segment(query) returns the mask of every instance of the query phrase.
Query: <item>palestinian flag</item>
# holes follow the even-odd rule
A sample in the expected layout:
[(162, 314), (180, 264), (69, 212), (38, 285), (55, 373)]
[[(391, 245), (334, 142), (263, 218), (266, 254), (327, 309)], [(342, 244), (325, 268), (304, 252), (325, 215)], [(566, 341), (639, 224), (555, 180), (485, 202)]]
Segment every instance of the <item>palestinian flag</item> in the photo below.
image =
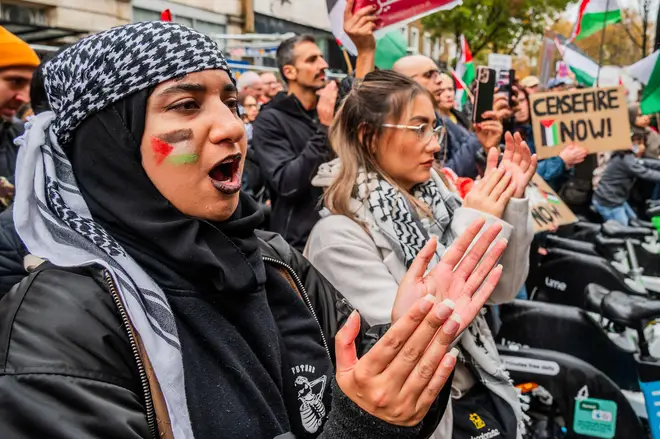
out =
[(593, 86), (597, 83), (597, 78), (599, 73), (598, 64), (590, 58), (566, 46), (561, 46), (556, 42), (558, 48), (563, 58), (564, 63), (568, 66), (575, 75), (578, 82), (589, 87)]
[(617, 0), (581, 0), (579, 8), (579, 13), (577, 22), (572, 36), (570, 41), (578, 41), (600, 31), (607, 26), (621, 21), (621, 12)]
[(470, 85), (475, 78), (475, 69), (471, 52), (464, 35), (461, 35), (460, 42), (461, 40), (461, 54), (457, 64), (456, 70), (454, 75), (458, 79), (457, 84), (456, 99), (460, 104), (462, 109), (467, 102), (468, 96), (465, 88), (470, 86)]
[(643, 114), (650, 114), (660, 112), (660, 49), (652, 54), (627, 68), (627, 71), (636, 79), (645, 85), (642, 95), (641, 102), (641, 109)]
[(548, 203), (555, 204), (561, 204), (561, 200), (555, 195), (551, 193), (545, 192), (546, 199)]
[(559, 136), (558, 124), (555, 123), (555, 119), (544, 119), (540, 121), (541, 125), (542, 142), (542, 146), (546, 147), (550, 147), (558, 145), (560, 143)]

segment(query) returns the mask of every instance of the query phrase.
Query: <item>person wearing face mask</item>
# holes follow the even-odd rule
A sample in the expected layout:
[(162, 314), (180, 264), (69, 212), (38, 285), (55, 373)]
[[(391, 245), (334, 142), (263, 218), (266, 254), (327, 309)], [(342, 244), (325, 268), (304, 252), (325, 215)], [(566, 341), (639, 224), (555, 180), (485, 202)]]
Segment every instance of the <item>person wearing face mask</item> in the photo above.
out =
[[(263, 217), (255, 202), (239, 191), (246, 147), (244, 126), (238, 114), (237, 89), (221, 51), (210, 37), (172, 22), (141, 22), (118, 27), (84, 38), (44, 65), (44, 83), (51, 109), (32, 118), (20, 143), (14, 216), (16, 228), (30, 253), (44, 261), (0, 302), (0, 354), (0, 429), (3, 439), (57, 437), (94, 438), (98, 437), (200, 439), (223, 437), (242, 438), (426, 438), (435, 427), (448, 399), (448, 381), (458, 354), (449, 350), (457, 335), (450, 307), (435, 299), (436, 285), (464, 291), (461, 320), (470, 323), (499, 280), (499, 270), (493, 268), (505, 247), (487, 233), (476, 239), (479, 223), (459, 238), (460, 245), (450, 251), (451, 260), (484, 259), (479, 269), (466, 271), (474, 282), (466, 286), (463, 274), (423, 277), (429, 288), (401, 287), (400, 306), (392, 310), (392, 326), (369, 326), (340, 294), (304, 258), (274, 233), (255, 231)], [(428, 269), (420, 256), (409, 276), (416, 279)], [(420, 352), (417, 361), (410, 361), (409, 352)]]
[[(440, 267), (451, 260), (447, 249), (457, 247), (456, 237), (472, 227), (475, 219), (490, 226), (486, 232), (498, 235), (499, 243), (508, 240), (509, 246), (501, 258), (502, 278), (490, 300), (497, 304), (513, 300), (527, 277), (529, 249), (533, 233), (525, 189), (536, 168), (536, 160), (520, 137), (507, 135), (507, 147), (499, 167), (497, 149), (491, 149), (485, 177), (472, 188), (463, 201), (448, 188), (432, 165), (445, 130), (436, 121), (433, 99), (426, 89), (408, 77), (391, 71), (375, 71), (366, 75), (360, 86), (349, 94), (342, 104), (330, 133), (331, 143), (339, 158), (321, 166), (313, 183), (325, 189), (323, 217), (312, 231), (305, 253), (314, 266), (354, 304), (370, 324), (389, 324), (391, 309), (398, 306), (397, 291), (409, 282), (404, 275), (414, 264), (414, 258), (423, 256), (431, 266)], [(458, 344), (461, 354), (452, 385), (452, 401), (435, 436), (442, 439), (475, 437), (481, 433), (469, 420), (469, 410), (477, 411), (489, 426), (500, 431), (502, 438), (521, 438), (518, 425), (522, 415), (515, 390), (502, 370), (495, 343), (484, 318), (480, 315), (471, 326), (458, 319), (457, 323), (464, 332)], [(461, 295), (446, 289), (439, 297), (460, 308)], [(463, 268), (469, 270), (480, 261), (470, 259)], [(437, 270), (445, 275), (452, 271), (445, 267)], [(423, 245), (432, 238), (432, 245)]]
[[(559, 156), (546, 159), (539, 161), (538, 165), (537, 172), (555, 191), (559, 190), (568, 177), (568, 173), (574, 166), (583, 162), (587, 155), (587, 150), (575, 144), (572, 144), (563, 149)], [(529, 95), (525, 89), (517, 89), (518, 108), (514, 115), (515, 119), (514, 129), (521, 134), (522, 138), (526, 141), (531, 151), (535, 153), (535, 144), (531, 119)]]
[(328, 160), (332, 153), (327, 141), (327, 130), (332, 121), (337, 97), (337, 85), (334, 81), (326, 82), (325, 70), (329, 67), (313, 37), (304, 35), (293, 37), (281, 43), (277, 51), (277, 62), (282, 76), (288, 83), (288, 96), (271, 101), (258, 117), (254, 125), (254, 141), (258, 160), (269, 187), (273, 208), (270, 227), (275, 232), (279, 233), (294, 247), (299, 250), (303, 249), (310, 231), (319, 218), (318, 211), (318, 201), (322, 193), (311, 185), (311, 181), (320, 164)]

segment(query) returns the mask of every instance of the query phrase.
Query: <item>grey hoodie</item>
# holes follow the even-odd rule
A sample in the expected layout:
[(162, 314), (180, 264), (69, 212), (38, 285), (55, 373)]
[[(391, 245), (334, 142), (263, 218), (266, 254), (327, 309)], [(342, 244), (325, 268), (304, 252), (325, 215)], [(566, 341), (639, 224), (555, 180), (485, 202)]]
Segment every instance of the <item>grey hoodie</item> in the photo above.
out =
[(654, 182), (660, 182), (660, 160), (644, 158), (645, 159), (638, 158), (631, 152), (613, 154), (600, 180), (594, 195), (594, 200), (600, 205), (608, 207), (613, 207), (622, 205), (629, 198), (631, 190), (637, 178), (648, 180)]
[[(378, 229), (368, 208), (354, 198), (351, 203), (359, 219), (367, 224), (368, 232), (356, 222), (345, 216), (332, 214), (326, 210), (321, 212), (322, 219), (318, 222), (312, 231), (304, 254), (310, 261), (359, 311), (370, 324), (389, 323), (392, 308), (399, 284), (406, 272), (406, 267), (392, 249), (389, 238)], [(487, 225), (500, 221), (504, 227), (499, 236), (509, 240), (509, 244), (500, 262), (504, 268), (504, 274), (490, 299), (491, 303), (505, 303), (513, 300), (522, 286), (527, 276), (529, 267), (529, 250), (533, 235), (533, 228), (529, 211), (528, 199), (511, 199), (501, 220), (473, 209), (461, 207), (455, 211), (450, 226), (457, 237), (477, 218), (486, 217)], [(519, 421), (523, 418), (516, 391), (509, 382), (497, 352), (497, 347), (483, 316), (477, 316), (470, 330), (463, 331), (459, 343), (461, 353), (460, 360), (470, 356), (480, 376), (474, 376), (461, 361), (457, 365), (452, 388), (452, 398), (461, 398), (479, 380), (510, 404)], [(324, 188), (330, 185), (338, 173), (340, 164), (338, 159), (320, 166), (312, 184)], [(453, 416), (450, 403), (433, 439), (450, 439), (452, 435)], [(443, 191), (447, 189), (437, 173), (432, 172), (432, 177)]]

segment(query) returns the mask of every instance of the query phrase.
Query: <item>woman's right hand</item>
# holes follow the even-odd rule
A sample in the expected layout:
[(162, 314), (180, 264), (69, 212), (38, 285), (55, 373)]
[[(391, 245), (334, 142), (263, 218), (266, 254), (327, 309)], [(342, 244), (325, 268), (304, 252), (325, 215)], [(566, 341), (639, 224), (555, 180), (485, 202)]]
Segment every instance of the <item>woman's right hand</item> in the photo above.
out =
[[(471, 208), (501, 218), (509, 201), (513, 196), (516, 190), (516, 185), (512, 178), (511, 174), (503, 166), (492, 170), (488, 169), (483, 179), (476, 183), (466, 196), (463, 202), (463, 207)], [(494, 157), (496, 164), (499, 153), (496, 147), (488, 152), (489, 169)]]
[[(496, 286), (503, 269), (495, 265), (506, 244), (498, 243), (486, 254), (478, 268), (472, 262), (481, 260), (502, 226), (494, 226), (485, 231), (467, 255), (463, 258), (470, 244), (483, 225), (483, 220), (476, 220), (447, 253), (439, 265), (442, 269), (427, 276), (430, 280), (425, 287), (428, 294), (414, 302), (367, 354), (358, 360), (356, 351), (355, 338), (359, 332), (360, 320), (356, 310), (335, 337), (336, 379), (342, 391), (356, 404), (370, 414), (389, 423), (402, 426), (415, 426), (422, 420), (444, 386), (456, 362), (457, 351), (447, 352), (459, 333), (474, 319)], [(411, 267), (414, 276), (425, 271), (429, 258), (435, 251), (435, 240), (431, 240), (420, 253)], [(419, 291), (414, 283), (408, 283), (400, 293), (415, 296)], [(457, 300), (442, 300), (451, 295)], [(451, 275), (452, 268), (456, 268), (456, 276)]]
[(354, 13), (353, 10), (355, 0), (347, 0), (344, 15), (344, 31), (352, 41), (356, 47), (358, 54), (370, 51), (375, 51), (376, 45), (376, 41), (373, 33), (379, 16), (374, 15), (377, 9), (376, 5), (367, 6), (360, 9)]
[(569, 168), (584, 161), (587, 155), (587, 150), (584, 148), (576, 144), (570, 144), (562, 150), (559, 156), (564, 162), (566, 167)]

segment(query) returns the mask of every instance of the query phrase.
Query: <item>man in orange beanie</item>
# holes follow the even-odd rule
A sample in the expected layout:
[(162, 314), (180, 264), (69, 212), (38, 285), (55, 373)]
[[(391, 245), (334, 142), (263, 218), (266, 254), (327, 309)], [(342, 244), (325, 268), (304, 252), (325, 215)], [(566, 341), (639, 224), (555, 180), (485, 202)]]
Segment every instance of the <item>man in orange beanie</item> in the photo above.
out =
[(29, 103), (29, 91), (32, 74), (41, 61), (29, 45), (5, 29), (0, 26), (0, 212), (13, 200), (14, 190), (13, 184), (16, 162), (17, 148), (12, 141), (23, 133), (23, 126), (15, 117), (20, 108)]
[(12, 120), (20, 108), (29, 102), (29, 87), (33, 72), (40, 63), (38, 56), (30, 46), (19, 38), (0, 26), (0, 117), (6, 120)]

